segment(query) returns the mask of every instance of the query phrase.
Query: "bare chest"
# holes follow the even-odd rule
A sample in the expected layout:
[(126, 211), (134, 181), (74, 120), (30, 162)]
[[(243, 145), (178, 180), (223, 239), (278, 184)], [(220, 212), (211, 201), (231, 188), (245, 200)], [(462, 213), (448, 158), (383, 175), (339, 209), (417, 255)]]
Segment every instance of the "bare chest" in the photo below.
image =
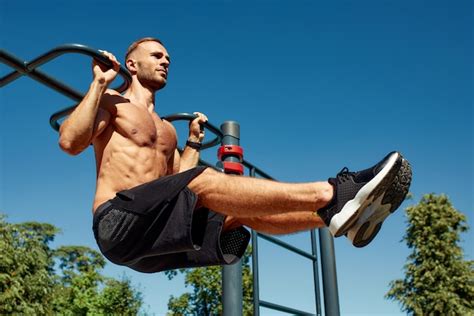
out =
[(167, 156), (174, 152), (177, 142), (176, 134), (174, 128), (167, 122), (162, 121), (155, 112), (150, 113), (147, 109), (139, 108), (129, 104), (128, 106), (118, 109), (115, 123), (116, 131), (134, 144), (139, 147), (145, 147), (152, 148), (161, 152)]

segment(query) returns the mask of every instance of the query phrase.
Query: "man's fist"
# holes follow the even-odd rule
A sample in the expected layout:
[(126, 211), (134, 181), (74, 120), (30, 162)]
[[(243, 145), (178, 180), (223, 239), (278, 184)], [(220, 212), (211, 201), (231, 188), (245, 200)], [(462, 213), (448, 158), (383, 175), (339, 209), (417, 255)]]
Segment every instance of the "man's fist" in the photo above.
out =
[(114, 80), (118, 73), (120, 68), (120, 64), (117, 60), (115, 56), (109, 52), (100, 50), (101, 53), (109, 59), (112, 63), (112, 69), (106, 66), (94, 59), (92, 64), (94, 79), (98, 81), (99, 83), (108, 85)]
[(204, 129), (202, 125), (206, 122), (208, 121), (208, 120), (207, 116), (199, 112), (194, 112), (194, 113), (197, 117), (189, 123), (189, 136), (188, 140), (190, 141), (197, 142), (201, 142), (204, 138)]

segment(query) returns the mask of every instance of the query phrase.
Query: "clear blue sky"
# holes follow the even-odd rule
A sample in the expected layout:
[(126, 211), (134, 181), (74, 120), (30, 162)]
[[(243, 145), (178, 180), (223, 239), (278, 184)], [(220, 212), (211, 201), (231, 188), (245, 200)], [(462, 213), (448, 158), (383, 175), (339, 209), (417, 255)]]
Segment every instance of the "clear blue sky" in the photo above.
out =
[[(206, 113), (216, 126), (225, 120), (235, 120), (241, 123), (241, 140), (247, 159), (282, 181), (299, 182), (325, 179), (336, 174), (344, 165), (355, 171), (373, 164), (393, 149), (399, 150), (412, 162), (414, 177), (411, 190), (415, 199), (404, 203), (403, 207), (416, 203), (425, 192), (446, 193), (458, 209), (468, 215), (471, 227), (473, 214), (473, 36), (473, 10), (471, 1), (230, 1), (32, 1), (0, 0), (1, 46), (26, 61), (62, 43), (80, 43), (115, 53), (122, 62), (125, 50), (134, 39), (152, 35), (163, 40), (173, 59), (168, 87), (157, 95), (156, 108), (160, 114), (200, 111)], [(70, 100), (28, 78), (22, 78), (0, 90), (0, 131), (1, 135), (0, 176), (0, 209), (14, 222), (33, 220), (52, 223), (62, 229), (54, 245), (81, 244), (97, 249), (91, 230), (91, 203), (94, 191), (95, 169), (91, 147), (80, 156), (72, 157), (61, 152), (57, 144), (57, 134), (48, 125), (50, 113), (72, 104)], [(401, 209), (385, 223), (377, 239), (365, 249), (354, 249), (343, 237), (335, 240), (341, 310), (343, 315), (401, 315), (398, 303), (384, 300), (389, 281), (403, 276), (402, 267), (410, 250), (401, 241), (406, 228), (404, 213)], [(261, 298), (312, 312), (314, 304), (310, 264), (261, 240)], [(166, 303), (170, 295), (179, 295), (185, 289), (181, 278), (169, 282), (163, 274), (143, 275), (108, 263), (104, 273), (115, 277), (125, 273), (143, 290), (148, 311), (160, 315), (167, 313)], [(91, 79), (90, 59), (70, 54), (40, 68), (85, 92)], [(283, 239), (309, 249), (309, 234), (296, 234)], [(467, 257), (473, 259), (473, 230), (463, 236)], [(0, 74), (5, 75), (10, 69), (0, 64)], [(262, 315), (280, 314), (262, 309)], [(215, 161), (213, 153), (204, 155), (211, 161)], [(180, 140), (181, 145), (187, 136), (183, 131)]]

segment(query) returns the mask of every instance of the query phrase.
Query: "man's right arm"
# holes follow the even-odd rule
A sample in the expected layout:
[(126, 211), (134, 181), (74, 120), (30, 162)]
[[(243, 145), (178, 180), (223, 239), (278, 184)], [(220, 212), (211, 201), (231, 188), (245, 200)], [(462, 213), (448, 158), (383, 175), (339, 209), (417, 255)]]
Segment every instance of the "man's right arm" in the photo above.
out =
[(62, 149), (69, 154), (76, 155), (85, 150), (97, 135), (103, 130), (110, 120), (110, 114), (104, 110), (100, 109), (101, 102), (109, 84), (117, 75), (120, 65), (112, 54), (104, 52), (104, 54), (113, 62), (113, 69), (107, 69), (103, 66), (98, 64), (94, 59), (93, 66), (94, 79), (85, 97), (78, 105), (60, 127), (60, 135), (59, 144)]

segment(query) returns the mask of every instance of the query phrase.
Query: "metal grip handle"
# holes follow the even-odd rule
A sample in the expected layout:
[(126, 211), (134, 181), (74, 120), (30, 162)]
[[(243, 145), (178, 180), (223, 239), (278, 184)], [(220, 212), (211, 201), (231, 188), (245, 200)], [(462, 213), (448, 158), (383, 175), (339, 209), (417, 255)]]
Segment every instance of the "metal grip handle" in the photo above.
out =
[[(223, 135), (220, 129), (208, 122), (207, 122), (203, 124), (204, 128), (208, 130), (213, 133), (216, 137), (212, 140), (207, 142), (203, 142), (202, 149), (205, 149), (213, 147), (220, 144), (222, 139)], [(177, 113), (173, 114), (162, 117), (164, 119), (171, 122), (173, 121), (184, 120), (191, 121), (198, 117), (197, 116), (193, 114), (187, 113)]]

